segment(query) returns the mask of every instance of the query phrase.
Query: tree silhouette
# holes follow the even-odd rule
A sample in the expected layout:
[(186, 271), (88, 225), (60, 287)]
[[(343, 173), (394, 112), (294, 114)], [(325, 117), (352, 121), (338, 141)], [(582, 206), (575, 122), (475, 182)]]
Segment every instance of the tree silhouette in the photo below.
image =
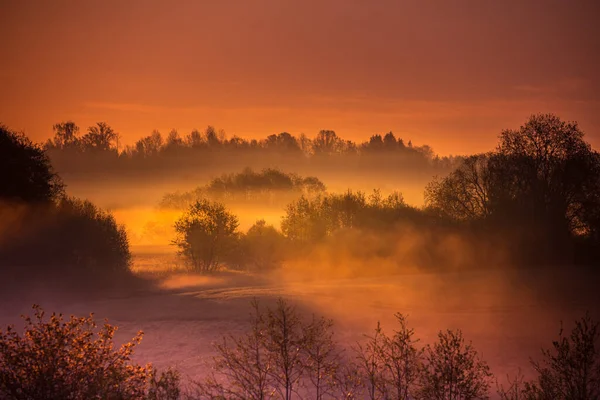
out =
[(238, 223), (237, 217), (227, 211), (222, 204), (205, 200), (197, 200), (175, 224), (176, 238), (172, 241), (179, 249), (179, 253), (191, 263), (194, 269), (203, 272), (211, 272), (217, 270), (221, 265), (223, 261), (231, 252), (236, 244)]
[(2, 184), (0, 188), (0, 199), (18, 202), (51, 202), (63, 194), (64, 187), (57, 175), (53, 172), (49, 159), (41, 147), (34, 144), (23, 134), (12, 131), (4, 125), (0, 125), (0, 172)]
[(81, 139), (81, 141), (84, 151), (108, 151), (114, 148), (114, 142), (116, 142), (118, 135), (109, 125), (104, 122), (99, 122), (94, 126), (90, 126), (86, 134)]

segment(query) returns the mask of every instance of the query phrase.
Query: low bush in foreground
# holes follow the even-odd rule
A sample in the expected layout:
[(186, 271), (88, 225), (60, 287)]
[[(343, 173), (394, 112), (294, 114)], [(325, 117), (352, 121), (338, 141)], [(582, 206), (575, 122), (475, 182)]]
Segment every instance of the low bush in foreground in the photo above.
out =
[(117, 328), (106, 323), (99, 329), (91, 316), (80, 318), (72, 317), (66, 322), (61, 314), (52, 314), (47, 320), (41, 307), (34, 306), (34, 317), (24, 317), (25, 326), (23, 335), (19, 335), (10, 325), (5, 331), (0, 331), (0, 398), (20, 400), (43, 399), (116, 399), (125, 400), (129, 399), (168, 400), (179, 398), (178, 375), (171, 370), (158, 376), (152, 365), (140, 365), (133, 362), (131, 358), (135, 347), (143, 339), (140, 331), (131, 341), (114, 350), (113, 337)]

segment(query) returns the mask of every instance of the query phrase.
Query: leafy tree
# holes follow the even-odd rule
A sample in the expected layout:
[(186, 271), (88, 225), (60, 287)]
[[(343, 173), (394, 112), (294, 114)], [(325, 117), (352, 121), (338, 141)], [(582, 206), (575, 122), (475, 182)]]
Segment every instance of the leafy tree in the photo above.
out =
[(249, 264), (252, 270), (269, 270), (274, 268), (280, 266), (285, 257), (286, 244), (284, 236), (271, 225), (267, 225), (264, 220), (258, 220), (241, 238), (241, 245), (242, 255), (244, 262)]
[(49, 146), (59, 149), (77, 149), (80, 143), (80, 139), (78, 136), (80, 129), (73, 121), (66, 121), (54, 125), (53, 130), (55, 135), (54, 140), (49, 141)]
[(396, 138), (392, 132), (391, 131), (386, 134), (385, 135), (383, 139), (384, 147), (389, 150), (395, 150), (398, 146), (398, 142)]
[(334, 131), (330, 130), (321, 130), (313, 140), (312, 143), (312, 149), (315, 155), (331, 155), (341, 153), (344, 147), (344, 141), (338, 137)]
[(58, 177), (53, 171), (48, 157), (42, 148), (34, 144), (23, 134), (12, 131), (5, 126), (0, 125), (0, 174), (2, 183), (0, 187), (0, 199), (17, 202), (49, 202), (55, 200), (63, 194), (64, 186)]
[(106, 122), (99, 122), (94, 126), (90, 126), (86, 134), (81, 139), (81, 141), (84, 151), (108, 151), (113, 149), (113, 143), (118, 139), (118, 135)]
[(487, 398), (490, 387), (491, 373), (487, 364), (479, 358), (477, 351), (469, 344), (465, 344), (461, 330), (454, 331), (448, 330), (444, 332), (439, 332), (438, 337), (439, 341), (432, 346), (427, 346), (425, 353), (425, 359), (426, 363), (421, 375), (421, 387), (419, 393), (420, 398), (424, 399), (453, 400), (480, 399)]
[(190, 206), (188, 210), (175, 224), (176, 238), (172, 241), (179, 249), (179, 253), (191, 263), (194, 269), (203, 272), (211, 272), (217, 270), (221, 265), (223, 261), (232, 250), (237, 238), (238, 218), (226, 210), (222, 204), (205, 200), (199, 200)]
[(263, 145), (266, 149), (283, 152), (284, 153), (300, 153), (301, 149), (299, 144), (296, 138), (287, 132), (283, 132), (276, 135), (274, 134), (270, 135), (264, 140)]

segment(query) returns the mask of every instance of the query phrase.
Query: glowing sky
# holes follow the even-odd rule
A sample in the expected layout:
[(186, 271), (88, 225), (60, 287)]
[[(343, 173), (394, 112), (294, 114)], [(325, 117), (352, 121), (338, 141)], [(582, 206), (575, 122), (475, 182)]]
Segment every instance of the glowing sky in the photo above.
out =
[(501, 128), (517, 127), (533, 112), (555, 112), (565, 119), (577, 120), (595, 147), (600, 146), (600, 29), (597, 24), (600, 8), (597, 1), (442, 0), (438, 1), (364, 0), (314, 0), (116, 1), (16, 1), (0, 0), (0, 121), (40, 141), (50, 136), (52, 124), (70, 118), (84, 128), (98, 121), (107, 121), (130, 143), (156, 128), (167, 134), (173, 127), (183, 134), (212, 125), (243, 137), (260, 137), (283, 131), (311, 136), (321, 129), (332, 129), (345, 138), (362, 140), (374, 133), (392, 131), (416, 144), (429, 144), (440, 153), (466, 153), (491, 149)]

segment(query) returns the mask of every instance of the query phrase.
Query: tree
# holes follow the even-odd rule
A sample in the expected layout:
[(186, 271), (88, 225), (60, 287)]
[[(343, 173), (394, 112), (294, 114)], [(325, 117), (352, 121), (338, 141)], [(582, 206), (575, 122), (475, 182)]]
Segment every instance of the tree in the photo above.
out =
[(108, 151), (113, 149), (113, 143), (118, 139), (118, 135), (106, 122), (99, 122), (94, 126), (90, 126), (86, 134), (81, 139), (82, 144), (84, 151)]
[(324, 318), (318, 318), (313, 315), (311, 322), (302, 326), (303, 333), (305, 344), (303, 348), (304, 358), (303, 362), (310, 382), (314, 388), (314, 396), (315, 400), (320, 400), (330, 397), (335, 397), (339, 385), (338, 378), (340, 371), (340, 353), (334, 340), (333, 341), (332, 321)]
[(537, 114), (531, 116), (526, 123), (517, 130), (506, 130), (501, 133), (498, 153), (506, 157), (507, 162), (518, 162), (521, 167), (507, 178), (520, 182), (519, 187), (524, 189), (517, 196), (530, 198), (531, 204), (532, 222), (541, 226), (552, 235), (560, 240), (577, 231), (584, 232), (588, 230), (582, 204), (591, 198), (590, 193), (600, 193), (600, 170), (597, 164), (597, 159), (589, 144), (583, 140), (584, 135), (575, 122), (565, 122), (553, 114)]
[(142, 332), (138, 333), (130, 342), (123, 345), (118, 349), (113, 349), (113, 336), (117, 328), (106, 323), (99, 330), (91, 316), (82, 318), (71, 317), (68, 321), (64, 321), (62, 315), (53, 313), (47, 321), (44, 317), (44, 313), (39, 306), (34, 306), (34, 317), (24, 317), (25, 326), (23, 335), (19, 335), (12, 326), (0, 332), (0, 397), (18, 400), (43, 399), (89, 399), (96, 398), (135, 399), (144, 398), (150, 366), (137, 365), (130, 360), (136, 345), (141, 341)]
[(436, 179), (429, 183), (425, 190), (425, 204), (445, 216), (460, 221), (467, 221), (486, 218), (491, 214), (490, 193), (492, 180), (488, 168), (489, 155), (474, 155), (466, 158), (456, 170), (443, 179)]
[(55, 135), (54, 140), (49, 142), (50, 145), (58, 149), (77, 148), (80, 140), (78, 136), (80, 128), (72, 121), (66, 121), (54, 125), (53, 130)]
[(401, 400), (408, 400), (414, 398), (420, 374), (422, 351), (416, 347), (418, 340), (414, 338), (414, 329), (408, 328), (406, 316), (399, 313), (395, 314), (398, 324), (398, 328), (391, 337), (385, 336), (380, 356), (384, 361), (385, 381), (386, 387), (385, 391), (390, 398)]
[(396, 150), (398, 146), (398, 142), (396, 138), (392, 132), (391, 131), (386, 134), (385, 135), (383, 139), (384, 147), (388, 150)]
[(365, 346), (359, 344), (356, 350), (360, 370), (363, 376), (363, 380), (367, 385), (367, 391), (370, 399), (389, 399), (406, 400), (415, 398), (418, 381), (420, 377), (422, 350), (415, 347), (418, 340), (414, 339), (414, 330), (407, 327), (406, 317), (398, 312), (395, 316), (398, 322), (399, 329), (391, 336), (387, 336), (383, 331), (379, 322), (373, 336), (367, 336), (368, 340)]
[(196, 382), (196, 395), (201, 398), (218, 399), (257, 400), (264, 400), (271, 398), (271, 394), (275, 391), (271, 377), (272, 365), (269, 353), (265, 346), (266, 334), (266, 328), (264, 316), (260, 309), (257, 300), (251, 302), (253, 312), (251, 316), (251, 330), (245, 335), (237, 337), (231, 335), (223, 337), (221, 343), (214, 345), (217, 355), (213, 359), (213, 366), (214, 372), (201, 382)]
[(321, 130), (313, 140), (312, 143), (312, 148), (315, 155), (332, 155), (341, 152), (344, 146), (344, 141), (338, 137), (334, 131), (330, 130)]
[(266, 149), (277, 151), (284, 153), (300, 153), (301, 149), (297, 139), (293, 136), (287, 132), (283, 132), (276, 135), (274, 134), (270, 135), (264, 140), (263, 145)]
[(542, 349), (543, 360), (539, 362), (532, 361), (533, 366), (538, 375), (535, 381), (527, 383), (524, 392), (528, 399), (564, 399), (583, 400), (600, 398), (600, 325), (591, 319), (589, 314), (575, 322), (575, 326), (569, 336), (565, 336), (561, 326), (558, 340), (553, 341), (551, 349)]
[(438, 334), (438, 342), (431, 346), (427, 346), (425, 353), (426, 364), (421, 375), (421, 388), (418, 395), (424, 400), (434, 399), (439, 400), (462, 400), (487, 398), (490, 386), (490, 381), (492, 376), (488, 366), (484, 361), (480, 359), (478, 354), (471, 344), (466, 344), (461, 331), (447, 330)]
[[(256, 299), (252, 303), (251, 329), (248, 333), (239, 337), (227, 336), (215, 347), (217, 354), (212, 363), (213, 373), (204, 381), (197, 383), (197, 395), (202, 398), (221, 399), (251, 399), (260, 400), (271, 398), (289, 400), (295, 397), (306, 398), (308, 394), (319, 399), (334, 395), (336, 390), (348, 390), (346, 398), (354, 398), (349, 394), (357, 392), (356, 374), (349, 370), (347, 375), (341, 373), (336, 345), (332, 338), (330, 321), (313, 317), (310, 321), (305, 320), (293, 305), (280, 298), (274, 307), (261, 310)], [(304, 392), (306, 382), (313, 384), (316, 392)], [(338, 380), (338, 372), (346, 378)]]
[(259, 220), (253, 225), (241, 239), (242, 254), (245, 262), (250, 264), (252, 270), (269, 270), (274, 268), (280, 266), (285, 256), (285, 237), (271, 225), (267, 225), (264, 220)]
[(50, 202), (60, 197), (64, 192), (64, 186), (57, 175), (53, 171), (48, 157), (42, 148), (34, 144), (23, 134), (12, 131), (4, 125), (0, 125), (0, 175), (2, 183), (0, 187), (0, 199), (19, 202)]
[(179, 249), (179, 253), (189, 261), (195, 269), (201, 272), (211, 272), (217, 270), (221, 265), (223, 261), (232, 250), (237, 238), (238, 218), (226, 210), (222, 204), (205, 200), (197, 200), (181, 218), (177, 220), (174, 226), (176, 233), (176, 238), (172, 241)]
[(290, 400), (297, 391), (299, 382), (304, 372), (305, 367), (303, 361), (302, 349), (306, 347), (307, 341), (302, 328), (302, 321), (295, 308), (280, 298), (277, 301), (276, 308), (267, 310), (266, 329), (266, 341), (265, 345), (271, 357), (273, 367), (270, 373), (276, 388), (283, 400)]

